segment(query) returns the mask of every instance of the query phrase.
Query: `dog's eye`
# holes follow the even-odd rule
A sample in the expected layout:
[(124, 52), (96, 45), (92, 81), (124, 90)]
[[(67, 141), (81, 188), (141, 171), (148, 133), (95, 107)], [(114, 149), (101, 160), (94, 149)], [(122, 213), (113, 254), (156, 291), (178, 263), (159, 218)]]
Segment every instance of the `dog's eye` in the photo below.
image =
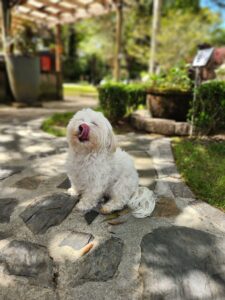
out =
[(92, 121), (91, 123), (96, 126), (99, 126), (94, 122)]

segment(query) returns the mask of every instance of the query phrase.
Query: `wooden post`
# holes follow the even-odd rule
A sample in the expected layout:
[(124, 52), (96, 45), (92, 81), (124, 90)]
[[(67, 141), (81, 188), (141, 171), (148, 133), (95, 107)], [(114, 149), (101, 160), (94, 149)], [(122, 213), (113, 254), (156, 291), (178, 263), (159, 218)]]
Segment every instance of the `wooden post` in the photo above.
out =
[(152, 24), (151, 43), (150, 55), (149, 64), (149, 73), (152, 74), (154, 73), (155, 65), (155, 58), (157, 43), (157, 35), (159, 30), (160, 24), (160, 16), (161, 10), (162, 0), (154, 0), (153, 3), (153, 19)]
[(57, 89), (60, 101), (62, 98), (63, 100), (62, 86), (63, 82), (62, 77), (62, 68), (61, 59), (62, 49), (61, 30), (61, 24), (57, 24), (56, 26), (55, 45), (55, 65), (57, 81)]
[(117, 82), (120, 78), (120, 74), (121, 60), (122, 39), (122, 32), (123, 14), (123, 0), (117, 0), (116, 3), (116, 39), (114, 63), (114, 78)]
[(192, 105), (192, 113), (191, 122), (190, 135), (192, 138), (194, 131), (194, 126), (195, 110), (196, 99), (197, 97), (196, 92), (198, 85), (199, 87), (201, 83), (200, 72), (200, 67), (196, 67), (195, 70), (195, 74), (194, 91)]
[(10, 30), (11, 17), (10, 12), (9, 1), (7, 0), (2, 0), (0, 1), (0, 5), (2, 20), (2, 40), (4, 52), (4, 54), (8, 54), (10, 52), (8, 42)]

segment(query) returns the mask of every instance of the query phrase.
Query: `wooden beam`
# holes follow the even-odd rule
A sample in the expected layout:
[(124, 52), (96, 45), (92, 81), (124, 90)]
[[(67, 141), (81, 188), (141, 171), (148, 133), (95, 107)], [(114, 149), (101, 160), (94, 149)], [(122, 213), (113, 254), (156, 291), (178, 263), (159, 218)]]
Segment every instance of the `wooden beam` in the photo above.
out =
[(45, 14), (47, 16), (52, 16), (57, 17), (59, 15), (60, 11), (57, 13), (53, 13), (45, 10), (45, 6), (39, 8), (31, 4), (27, 3), (22, 6), (25, 7), (31, 10), (31, 11), (35, 11)]
[(59, 3), (53, 3), (47, 0), (38, 0), (38, 2), (42, 3), (44, 8), (48, 7), (52, 7), (60, 10), (60, 12), (65, 12), (74, 14), (73, 13), (75, 12), (75, 8), (74, 7), (68, 8), (70, 7), (65, 7), (60, 5), (60, 1)]
[(122, 53), (121, 54), (122, 46), (122, 34), (123, 16), (123, 0), (118, 0), (116, 3), (116, 33), (115, 48), (114, 67), (114, 79), (117, 81), (119, 81), (120, 77), (121, 57)]

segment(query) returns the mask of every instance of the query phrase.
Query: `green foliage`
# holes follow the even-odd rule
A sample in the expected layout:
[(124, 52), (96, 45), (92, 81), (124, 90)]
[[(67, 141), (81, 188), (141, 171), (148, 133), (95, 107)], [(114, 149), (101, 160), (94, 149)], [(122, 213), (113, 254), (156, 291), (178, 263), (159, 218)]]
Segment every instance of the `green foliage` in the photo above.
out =
[(225, 81), (219, 81), (215, 80), (210, 82), (205, 83), (198, 87), (196, 91), (196, 101), (190, 112), (190, 117), (194, 116), (194, 125), (198, 128), (204, 133), (210, 133), (222, 128), (225, 128)]
[(37, 51), (37, 28), (35, 28), (35, 26), (30, 24), (29, 22), (24, 22), (23, 27), (18, 30), (15, 37), (14, 38), (14, 45), (16, 49), (20, 54), (25, 55), (35, 55)]
[(210, 44), (213, 37), (212, 30), (219, 26), (221, 21), (218, 15), (209, 10), (210, 9), (204, 8), (206, 9), (200, 9), (198, 13), (190, 11), (172, 10), (168, 11), (167, 15), (161, 18), (161, 29), (158, 36), (157, 63), (165, 70), (167, 70), (181, 61), (181, 60), (190, 61), (196, 53), (198, 44), (206, 43)]
[(146, 88), (144, 85), (136, 84), (127, 84), (110, 82), (102, 85), (98, 88), (99, 92), (99, 102), (102, 109), (106, 117), (112, 121), (116, 121), (122, 118), (127, 114), (131, 113), (134, 110), (140, 105), (145, 105), (146, 99)]
[(204, 200), (209, 203), (224, 210), (225, 212), (225, 176), (224, 172), (225, 168), (225, 142), (223, 142), (194, 140), (175, 138), (172, 143), (176, 162), (179, 171), (182, 175), (187, 183), (195, 194), (202, 200)]
[(186, 68), (183, 66), (179, 67), (175, 67), (170, 69), (166, 73), (162, 72), (161, 74), (157, 75), (155, 74), (150, 77), (149, 83), (152, 89), (162, 91), (179, 91), (184, 92), (191, 91), (192, 86), (192, 82), (188, 75)]

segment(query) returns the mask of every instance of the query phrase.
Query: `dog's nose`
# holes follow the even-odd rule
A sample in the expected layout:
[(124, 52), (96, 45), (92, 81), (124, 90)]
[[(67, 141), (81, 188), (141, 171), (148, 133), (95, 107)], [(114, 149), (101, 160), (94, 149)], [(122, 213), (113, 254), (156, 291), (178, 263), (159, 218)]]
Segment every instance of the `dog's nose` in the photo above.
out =
[(88, 137), (90, 129), (88, 125), (84, 123), (80, 125), (79, 124), (78, 130), (79, 128), (79, 138), (81, 141), (85, 141), (88, 140)]

